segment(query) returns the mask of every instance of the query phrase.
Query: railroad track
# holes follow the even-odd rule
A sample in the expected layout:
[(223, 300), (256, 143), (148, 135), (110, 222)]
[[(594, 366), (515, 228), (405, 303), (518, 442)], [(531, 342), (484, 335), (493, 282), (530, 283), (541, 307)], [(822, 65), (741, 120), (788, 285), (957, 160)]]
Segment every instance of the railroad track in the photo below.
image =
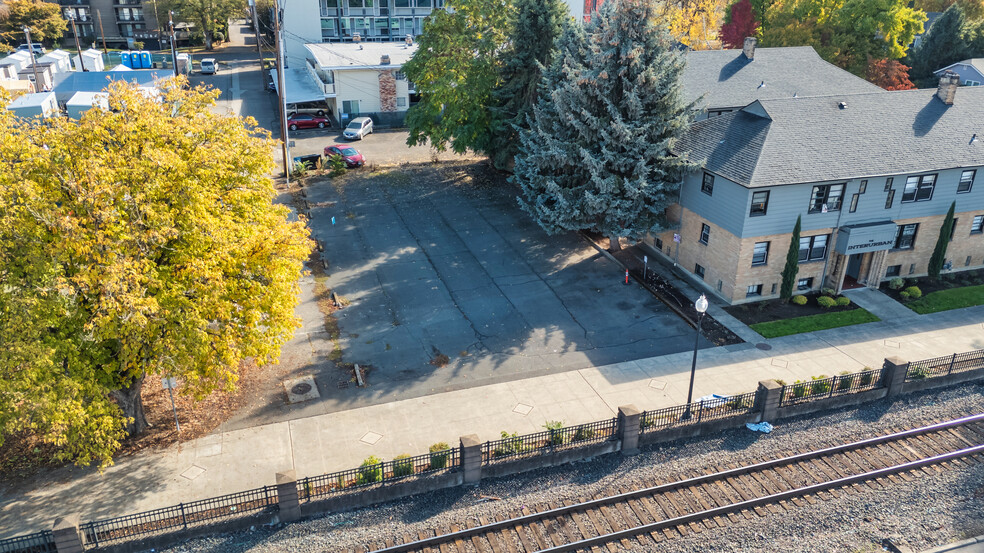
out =
[(858, 493), (863, 488), (879, 489), (900, 485), (922, 476), (984, 463), (984, 413), (820, 450), (804, 452), (751, 465), (708, 470), (679, 481), (637, 490), (618, 490), (610, 496), (587, 498), (580, 502), (553, 503), (515, 513), (513, 517), (499, 520), (471, 517), (464, 527), (456, 526), (387, 539), (385, 543), (371, 544), (367, 550), (379, 553), (423, 552), (432, 553), (517, 553), (608, 550), (614, 553), (618, 548), (651, 547), (654, 543), (775, 513), (808, 507), (820, 500)]

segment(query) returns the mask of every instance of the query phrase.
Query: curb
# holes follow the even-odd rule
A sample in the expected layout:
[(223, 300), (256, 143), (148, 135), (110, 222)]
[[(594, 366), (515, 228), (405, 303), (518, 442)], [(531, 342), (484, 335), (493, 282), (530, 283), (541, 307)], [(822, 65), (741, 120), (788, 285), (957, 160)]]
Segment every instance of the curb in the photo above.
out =
[(954, 551), (980, 543), (984, 543), (984, 535), (981, 535), (961, 541), (944, 545), (928, 550), (923, 551), (920, 553), (942, 553)]

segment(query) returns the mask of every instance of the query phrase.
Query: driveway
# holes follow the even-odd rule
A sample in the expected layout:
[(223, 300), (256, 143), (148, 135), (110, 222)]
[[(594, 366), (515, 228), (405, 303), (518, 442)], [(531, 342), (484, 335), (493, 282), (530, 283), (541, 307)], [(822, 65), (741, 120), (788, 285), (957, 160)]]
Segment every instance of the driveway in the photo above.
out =
[(327, 286), (350, 303), (337, 313), (343, 361), (370, 367), (367, 388), (344, 387), (337, 370), (323, 369), (317, 376), (323, 404), (310, 414), (398, 399), (690, 350), (695, 332), (637, 284), (624, 285), (620, 269), (573, 233), (549, 237), (518, 208), (512, 186), (477, 162), (376, 172), (356, 171), (332, 184), (326, 181), (306, 188), (314, 234), (322, 242), (329, 265)]

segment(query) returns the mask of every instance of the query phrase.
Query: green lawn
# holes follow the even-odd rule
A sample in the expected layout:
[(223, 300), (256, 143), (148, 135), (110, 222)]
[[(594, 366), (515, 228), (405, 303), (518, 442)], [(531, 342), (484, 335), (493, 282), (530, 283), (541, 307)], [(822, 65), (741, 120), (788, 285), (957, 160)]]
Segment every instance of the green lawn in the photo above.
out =
[(880, 319), (864, 309), (859, 308), (854, 310), (831, 313), (825, 313), (788, 319), (753, 324), (749, 327), (766, 338), (772, 338), (832, 328), (879, 321)]
[(937, 291), (926, 295), (919, 299), (903, 304), (907, 307), (920, 314), (925, 314), (948, 310), (980, 305), (984, 305), (984, 284), (975, 286), (968, 286)]

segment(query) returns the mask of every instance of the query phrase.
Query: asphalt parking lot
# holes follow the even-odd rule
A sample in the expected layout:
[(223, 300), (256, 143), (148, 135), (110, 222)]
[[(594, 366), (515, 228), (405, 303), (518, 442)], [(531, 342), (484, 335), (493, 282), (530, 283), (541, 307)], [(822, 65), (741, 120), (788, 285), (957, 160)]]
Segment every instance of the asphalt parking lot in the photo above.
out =
[(374, 403), (689, 350), (693, 347), (694, 331), (637, 284), (624, 285), (620, 269), (573, 233), (549, 237), (518, 208), (513, 187), (478, 163), (425, 166), (378, 172), (354, 171), (334, 184), (326, 182), (307, 187), (313, 233), (322, 242), (329, 265), (327, 286), (350, 303), (337, 313), (343, 361), (371, 366), (368, 389), (339, 389), (331, 382), (322, 382), (322, 396), (349, 402), (357, 398)]

